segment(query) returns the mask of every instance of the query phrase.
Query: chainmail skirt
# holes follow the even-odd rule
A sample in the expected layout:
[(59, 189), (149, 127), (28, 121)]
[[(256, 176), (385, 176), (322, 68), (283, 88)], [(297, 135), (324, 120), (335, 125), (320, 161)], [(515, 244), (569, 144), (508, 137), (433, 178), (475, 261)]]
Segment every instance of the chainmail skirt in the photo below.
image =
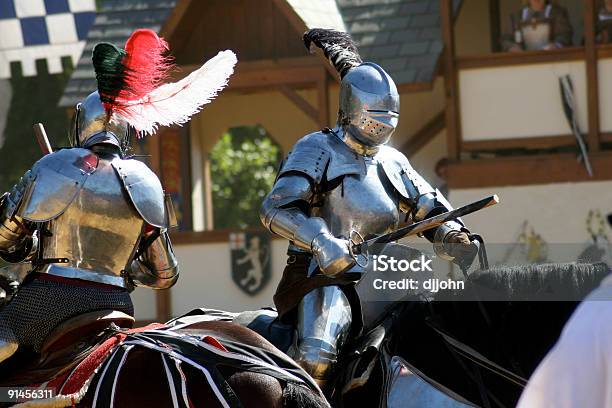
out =
[(9, 303), (0, 312), (0, 338), (11, 340), (11, 336), (21, 346), (32, 347), (34, 351), (39, 352), (48, 334), (59, 324), (70, 318), (81, 314), (98, 310), (109, 309), (117, 310), (133, 316), (134, 312), (132, 302), (127, 290), (110, 286), (101, 286), (73, 285), (67, 282), (36, 278), (25, 282)]

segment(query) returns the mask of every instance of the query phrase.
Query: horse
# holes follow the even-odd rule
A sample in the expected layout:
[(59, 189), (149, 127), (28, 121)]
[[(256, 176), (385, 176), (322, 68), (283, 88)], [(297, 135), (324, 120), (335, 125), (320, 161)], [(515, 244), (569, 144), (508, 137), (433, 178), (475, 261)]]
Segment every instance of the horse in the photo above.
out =
[[(288, 358), (266, 340), (251, 330), (233, 323), (220, 321), (216, 322), (202, 322), (166, 330), (163, 325), (156, 325), (149, 328), (128, 330), (114, 326), (90, 338), (81, 338), (79, 344), (59, 350), (55, 355), (41, 357), (36, 363), (43, 362), (43, 367), (24, 366), (20, 375), (14, 372), (1, 382), (6, 386), (41, 384), (53, 384), (50, 373), (55, 361), (59, 362), (55, 371), (75, 372), (77, 363), (82, 366), (85, 357), (95, 355), (97, 349), (90, 346), (95, 343), (103, 349), (110, 340), (113, 351), (98, 368), (98, 372), (82, 388), (63, 392), (65, 405), (50, 401), (49, 406), (102, 407), (106, 406), (129, 407), (143, 406), (152, 407), (184, 407), (305, 408), (329, 408), (329, 405), (314, 382), (309, 382), (305, 372), (299, 373), (299, 367), (287, 363)], [(204, 356), (212, 350), (217, 350), (210, 359)], [(61, 389), (71, 388), (62, 377), (64, 384)], [(85, 342), (88, 346), (83, 350), (78, 350)], [(22, 362), (13, 364), (13, 369), (23, 363), (23, 355)], [(236, 348), (247, 352), (236, 353)], [(70, 357), (77, 360), (70, 363)]]
[[(459, 293), (441, 293), (429, 301), (404, 302), (392, 312), (386, 353), (402, 357), (411, 367), (428, 381), (476, 406), (491, 407), (511, 407), (515, 406), (528, 379), (543, 358), (556, 342), (565, 324), (581, 299), (593, 290), (610, 271), (606, 264), (569, 264), (498, 266), (472, 273), (467, 280), (465, 290)], [(380, 374), (372, 376), (370, 383), (354, 394), (345, 396), (338, 405), (348, 406), (353, 401), (372, 403), (380, 399)], [(565, 289), (563, 299), (541, 299), (551, 287)], [(483, 287), (494, 290), (495, 298), (486, 298)], [(474, 300), (474, 290), (484, 294), (481, 299)]]

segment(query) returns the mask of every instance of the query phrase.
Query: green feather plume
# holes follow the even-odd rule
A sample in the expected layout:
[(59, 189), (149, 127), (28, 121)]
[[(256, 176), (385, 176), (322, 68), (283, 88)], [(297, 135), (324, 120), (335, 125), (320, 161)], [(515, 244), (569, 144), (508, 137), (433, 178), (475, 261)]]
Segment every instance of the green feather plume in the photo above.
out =
[(124, 59), (127, 55), (126, 51), (110, 43), (98, 43), (93, 50), (92, 60), (97, 79), (98, 91), (103, 102), (112, 104), (121, 91), (126, 88), (126, 80)]

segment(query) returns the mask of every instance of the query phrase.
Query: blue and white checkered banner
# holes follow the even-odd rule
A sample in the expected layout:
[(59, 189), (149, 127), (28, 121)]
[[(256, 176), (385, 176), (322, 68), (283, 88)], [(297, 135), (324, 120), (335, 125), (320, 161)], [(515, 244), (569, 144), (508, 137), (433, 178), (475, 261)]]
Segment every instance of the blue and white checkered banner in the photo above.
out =
[(21, 62), (23, 76), (36, 76), (36, 60), (46, 59), (49, 73), (58, 73), (62, 72), (61, 58), (70, 56), (75, 66), (84, 47), (87, 34), (95, 19), (96, 13), (95, 0), (0, 0), (0, 78), (9, 78), (11, 74), (10, 65), (14, 62)]

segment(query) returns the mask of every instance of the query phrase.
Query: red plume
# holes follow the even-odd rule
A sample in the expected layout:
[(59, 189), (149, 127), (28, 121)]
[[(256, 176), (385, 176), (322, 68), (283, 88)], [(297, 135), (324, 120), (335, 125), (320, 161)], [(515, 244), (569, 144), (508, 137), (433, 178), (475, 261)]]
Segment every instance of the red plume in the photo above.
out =
[(126, 101), (132, 101), (140, 99), (153, 90), (159, 87), (169, 75), (170, 71), (174, 68), (171, 58), (164, 55), (169, 49), (167, 42), (153, 31), (148, 29), (137, 29), (130, 37), (127, 41), (125, 47), (127, 54), (124, 60), (126, 79), (126, 86), (120, 94), (120, 99)]

